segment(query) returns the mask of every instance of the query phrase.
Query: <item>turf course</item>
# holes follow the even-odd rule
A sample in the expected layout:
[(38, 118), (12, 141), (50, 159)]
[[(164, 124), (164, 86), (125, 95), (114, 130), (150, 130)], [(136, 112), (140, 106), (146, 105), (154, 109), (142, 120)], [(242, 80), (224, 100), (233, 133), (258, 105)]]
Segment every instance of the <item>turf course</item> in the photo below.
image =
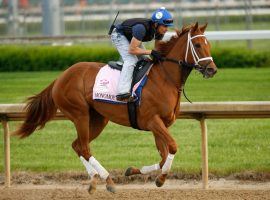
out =
[[(208, 120), (209, 142), (209, 171), (217, 175), (226, 175), (237, 172), (249, 171), (262, 172), (270, 172), (270, 119), (258, 119), (246, 120), (240, 119), (238, 120)], [(47, 124), (45, 129), (36, 132), (30, 137), (24, 140), (20, 140), (16, 138), (11, 138), (11, 164), (12, 170), (22, 171), (66, 171), (70, 170), (83, 171), (83, 167), (70, 146), (76, 136), (75, 129), (70, 121), (54, 121)], [(200, 74), (192, 73), (186, 84), (186, 92), (189, 98), (194, 101), (270, 101), (270, 68), (248, 69), (220, 69), (215, 78), (207, 80), (203, 79)], [(136, 166), (149, 165), (160, 161), (159, 156), (154, 144), (154, 140), (151, 132), (142, 132), (129, 128), (110, 123), (101, 135), (92, 143), (91, 149), (97, 159), (108, 169), (119, 169), (124, 170), (129, 166)], [(200, 135), (199, 122), (192, 120), (179, 120), (169, 129), (179, 145), (179, 149), (173, 164), (173, 172), (200, 173), (201, 160), (200, 153)], [(29, 96), (37, 93), (58, 76), (62, 72), (34, 72), (24, 73), (0, 73), (0, 103), (19, 103)], [(0, 157), (0, 173), (3, 169), (3, 153)], [(13, 131), (19, 123), (12, 122), (10, 126)], [(0, 139), (0, 151), (3, 152), (3, 139)], [(0, 135), (4, 134), (0, 125)]]

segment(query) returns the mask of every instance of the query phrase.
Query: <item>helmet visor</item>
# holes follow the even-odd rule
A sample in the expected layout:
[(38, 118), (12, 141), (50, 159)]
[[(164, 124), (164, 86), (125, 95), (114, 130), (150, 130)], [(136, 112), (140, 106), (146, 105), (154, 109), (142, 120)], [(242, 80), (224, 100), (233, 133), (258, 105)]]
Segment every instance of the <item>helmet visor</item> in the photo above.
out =
[(167, 20), (163, 20), (164, 25), (172, 25), (173, 23), (173, 19), (165, 19)]

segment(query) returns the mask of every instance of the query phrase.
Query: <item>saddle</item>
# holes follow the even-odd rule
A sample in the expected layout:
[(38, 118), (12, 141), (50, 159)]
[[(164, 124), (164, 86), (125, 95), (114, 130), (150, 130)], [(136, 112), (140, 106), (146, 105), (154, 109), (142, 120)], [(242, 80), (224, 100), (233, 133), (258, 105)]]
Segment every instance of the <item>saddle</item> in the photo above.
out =
[[(131, 87), (131, 90), (135, 84), (138, 83), (149, 69), (153, 63), (153, 61), (149, 59), (142, 59), (137, 62), (133, 72), (133, 77)], [(119, 61), (109, 61), (108, 64), (112, 69), (115, 69), (121, 71), (123, 66), (123, 63)]]
[[(153, 63), (152, 60), (142, 59), (138, 61), (133, 72), (133, 78), (131, 87), (131, 91), (132, 89), (136, 83), (138, 83), (143, 77), (149, 69)], [(141, 129), (138, 127), (137, 118), (137, 108), (139, 99), (136, 103), (136, 101), (131, 101), (127, 102), (128, 111), (129, 119), (131, 126), (136, 129)], [(112, 68), (121, 71), (123, 66), (123, 63), (118, 61), (111, 61), (107, 64)], [(140, 93), (142, 89), (143, 88), (141, 88)]]

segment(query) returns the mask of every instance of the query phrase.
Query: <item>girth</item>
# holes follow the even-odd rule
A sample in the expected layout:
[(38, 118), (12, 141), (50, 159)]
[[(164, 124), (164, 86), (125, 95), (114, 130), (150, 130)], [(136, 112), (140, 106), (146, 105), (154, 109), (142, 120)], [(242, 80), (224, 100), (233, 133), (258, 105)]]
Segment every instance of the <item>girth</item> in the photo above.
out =
[[(135, 84), (139, 82), (149, 69), (153, 63), (151, 62), (153, 61), (145, 60), (139, 60), (133, 72), (133, 77), (131, 87), (131, 91)], [(137, 106), (139, 102), (138, 102), (139, 100), (135, 101), (131, 101), (127, 102), (127, 104), (129, 119), (131, 126), (136, 129), (141, 130), (138, 126), (137, 119)], [(111, 68), (116, 69), (121, 71), (123, 63), (119, 62), (110, 61), (108, 64)], [(131, 92), (132, 94), (132, 91)]]

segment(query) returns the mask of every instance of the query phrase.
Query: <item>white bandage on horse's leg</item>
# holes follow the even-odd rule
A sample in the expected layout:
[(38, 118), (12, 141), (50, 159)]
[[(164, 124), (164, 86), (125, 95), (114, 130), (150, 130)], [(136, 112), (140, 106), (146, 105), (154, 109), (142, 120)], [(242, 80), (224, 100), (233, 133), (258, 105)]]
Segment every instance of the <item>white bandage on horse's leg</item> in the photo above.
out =
[(159, 170), (160, 168), (159, 164), (153, 164), (155, 165), (147, 166), (143, 166), (140, 170), (141, 173), (143, 174), (147, 174), (153, 171)]
[(89, 162), (85, 160), (86, 159), (82, 156), (80, 156), (80, 159), (85, 167), (88, 173), (91, 178), (95, 175), (99, 173), (93, 168), (95, 167), (91, 166)]
[(106, 180), (109, 175), (108, 171), (92, 156), (91, 156), (89, 160), (90, 165), (94, 167), (94, 168), (98, 173), (102, 179)]
[(172, 154), (169, 153), (165, 162), (162, 168), (162, 174), (168, 174), (169, 170), (170, 171), (174, 157), (176, 155)]

